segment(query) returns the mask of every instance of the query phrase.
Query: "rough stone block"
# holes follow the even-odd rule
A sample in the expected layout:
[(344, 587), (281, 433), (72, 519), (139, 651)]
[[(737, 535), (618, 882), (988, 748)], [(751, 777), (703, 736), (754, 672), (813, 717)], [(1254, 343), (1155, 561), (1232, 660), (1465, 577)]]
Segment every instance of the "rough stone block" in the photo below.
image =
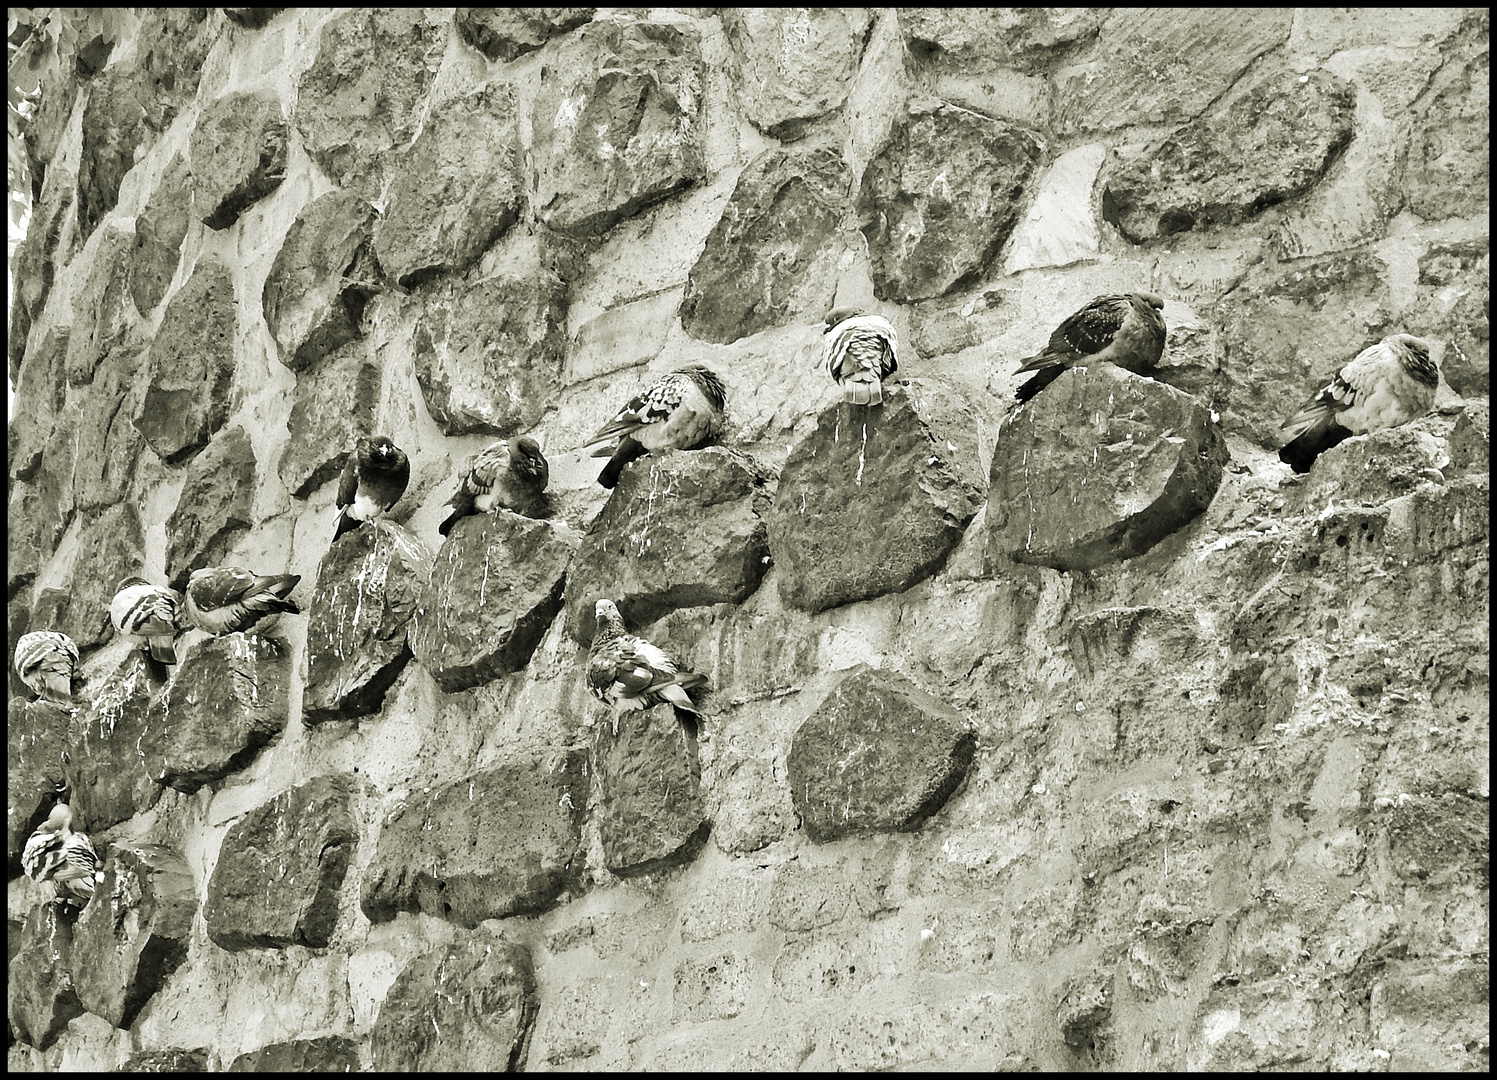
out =
[(1450, 963), (1422, 959), (1389, 962), (1381, 980), (1371, 989), (1369, 1017), (1374, 1039), (1389, 1049), (1388, 1069), (1417, 1071), (1482, 1070), (1489, 1040), (1490, 1016), (1489, 964), (1462, 959)]
[(552, 38), (567, 33), (591, 20), (597, 8), (518, 8), (484, 7), (480, 8), (458, 8), (455, 17), (455, 25), (461, 39), (491, 60), (507, 62), (538, 48)]
[(360, 1071), (359, 1054), (359, 1043), (343, 1036), (324, 1036), (319, 1038), (271, 1044), (238, 1056), (224, 1070), (230, 1072), (298, 1072), (343, 1073)]
[(957, 393), (932, 379), (912, 379), (902, 386), (886, 385), (882, 406), (863, 408), (834, 403), (819, 414), (816, 430), (794, 446), (782, 470), (774, 502), (767, 516), (769, 544), (779, 576), (780, 596), (808, 613), (905, 589), (938, 571), (982, 503), (977, 417)]
[(45, 450), (53, 435), (56, 421), (64, 410), (67, 387), (64, 364), (70, 330), (66, 327), (50, 328), (26, 359), (15, 387), (16, 407), (8, 425), (8, 451), (9, 475), (13, 480), (32, 481), (41, 467)]
[(688, 959), (675, 966), (672, 998), (672, 1020), (696, 1022), (733, 1019), (742, 1013), (752, 994), (752, 966), (748, 957), (730, 952), (699, 959)]
[(124, 501), (86, 515), (77, 535), (77, 547), (73, 567), (83, 571), (75, 574), (66, 593), (66, 601), (54, 615), (51, 627), (68, 634), (82, 650), (103, 643), (115, 635), (107, 613), (117, 585), (124, 576), (139, 573), (143, 562), (144, 541), (142, 525), (133, 501)]
[[(79, 242), (74, 221), (76, 178), (62, 164), (49, 167), (39, 197), (34, 198), (26, 235), (14, 249), (11, 264), (12, 287), (14, 291), (8, 347), (12, 381), (17, 378), (17, 368), (32, 320), (39, 318), (44, 309), (59, 266), (66, 265), (74, 253), (73, 248)], [(28, 126), (26, 141), (29, 147), (34, 126)]]
[(829, 926), (841, 920), (851, 904), (852, 892), (845, 865), (821, 866), (794, 862), (784, 864), (775, 871), (770, 894), (768, 921), (788, 933), (799, 934)]
[(229, 93), (204, 106), (190, 137), (190, 151), (194, 211), (208, 227), (219, 231), (232, 225), (247, 208), (279, 187), (286, 173), (288, 127), (279, 95), (267, 90)]
[(209, 1051), (203, 1048), (195, 1049), (167, 1048), (139, 1052), (132, 1055), (117, 1067), (117, 1072), (207, 1072)]
[(574, 340), (568, 349), (565, 364), (565, 383), (571, 385), (628, 368), (644, 366), (660, 354), (676, 321), (680, 300), (680, 290), (673, 289), (614, 307), (591, 319), (577, 329)]
[(63, 769), (77, 823), (89, 833), (100, 832), (156, 804), (161, 788), (147, 773), (137, 743), (146, 730), (153, 688), (142, 654), (134, 651), (101, 685), (89, 704), (75, 713), (68, 727), (68, 757)]
[(1403, 183), (1410, 209), (1425, 220), (1441, 220), (1451, 217), (1474, 217), (1484, 212), (1490, 203), (1490, 158), (1483, 148), (1490, 134), (1489, 22), (1473, 11), (1457, 42), (1445, 50), (1452, 60), (1431, 80), (1438, 89), (1412, 127), (1404, 152)]
[(45, 820), (56, 800), (57, 790), (64, 778), (63, 755), (69, 748), (67, 737), (71, 713), (62, 705), (40, 698), (30, 701), (12, 694), (8, 702), (7, 749), (7, 849), (8, 879), (22, 873), (20, 855), (30, 834)]
[(382, 379), (382, 368), (370, 357), (366, 341), (355, 338), (312, 370), (300, 373), (286, 424), (289, 434), (277, 470), (292, 498), (306, 499), (321, 485), (339, 477), (359, 437), (373, 435)]
[(969, 8), (897, 8), (900, 31), (908, 51), (916, 63), (940, 70), (950, 68), (987, 72), (1005, 67), (1031, 74), (1047, 72), (1073, 49), (1096, 38), (1105, 10), (1081, 8)]
[(1444, 379), (1459, 394), (1477, 397), (1490, 397), (1490, 246), (1486, 238), (1468, 241), (1435, 244), (1420, 258), (1416, 302), (1403, 318), (1409, 332), (1446, 342), (1441, 368)]
[(133, 272), (134, 238), (129, 231), (110, 224), (98, 239), (85, 274), (76, 277), (72, 299), (73, 321), (67, 344), (66, 370), (68, 383), (73, 386), (89, 385), (102, 358), (115, 346), (124, 341), (138, 318), (131, 297), (130, 281)]
[(1040, 183), (1035, 201), (1015, 230), (1003, 271), (1012, 275), (1026, 269), (1063, 266), (1099, 257), (1100, 237), (1092, 206), (1092, 190), (1106, 154), (1105, 148), (1097, 142), (1069, 150), (1057, 157)]
[(913, 831), (940, 809), (965, 778), (973, 758), (977, 734), (958, 712), (896, 673), (859, 666), (850, 671), (795, 732), (786, 761), (791, 794), (808, 836), (820, 844), (846, 836), (876, 832)]
[(137, 472), (137, 463), (144, 440), (132, 421), (139, 408), (144, 388), (141, 373), (146, 359), (141, 344), (124, 342), (113, 347), (99, 366), (91, 386), (81, 397), (81, 401), (58, 420), (72, 431), (77, 451), (73, 479), (75, 508), (89, 510), (116, 505), (130, 497)]
[(842, 106), (856, 75), (871, 26), (871, 12), (855, 9), (752, 8), (723, 10), (720, 19), (735, 56), (742, 109), (752, 123), (767, 134), (783, 141), (791, 141), (803, 135), (812, 121)]
[(1428, 432), (1404, 426), (1351, 438), (1319, 455), (1290, 503), (1316, 514), (1332, 501), (1338, 504), (1380, 504), (1411, 491), (1430, 478), (1431, 471), (1437, 470), (1447, 457), (1441, 442)]
[(993, 454), (987, 519), (989, 554), (1063, 570), (1084, 570), (1142, 554), (1202, 513), (1216, 494), (1228, 456), (1225, 441), (1207, 409), (1182, 392), (1107, 364), (1067, 370), (1044, 392), (1016, 412), (1001, 428)]
[(10, 1028), (17, 1039), (38, 1049), (47, 1049), (65, 1031), (70, 1021), (85, 1011), (77, 996), (71, 974), (74, 933), (72, 908), (45, 901), (32, 907), (22, 929), (19, 948), (8, 964), (7, 1016)]
[(617, 737), (611, 735), (611, 717), (599, 721), (602, 742), (596, 764), (599, 795), (595, 817), (602, 840), (605, 863), (609, 871), (621, 877), (635, 876), (690, 862), (701, 850), (710, 828), (700, 784), (700, 768), (695, 737), (685, 729), (670, 705), (622, 714)]
[(235, 427), (215, 438), (203, 453), (189, 464), (176, 509), (166, 523), (168, 585), (181, 591), (193, 570), (222, 565), (236, 541), (254, 522), (252, 510), (256, 483), (256, 461), (252, 445), (243, 428)]
[(1490, 469), (1490, 420), (1489, 407), (1486, 403), (1468, 402), (1465, 410), (1457, 419), (1448, 440), (1451, 475), (1458, 475), (1466, 473), (1488, 473)]

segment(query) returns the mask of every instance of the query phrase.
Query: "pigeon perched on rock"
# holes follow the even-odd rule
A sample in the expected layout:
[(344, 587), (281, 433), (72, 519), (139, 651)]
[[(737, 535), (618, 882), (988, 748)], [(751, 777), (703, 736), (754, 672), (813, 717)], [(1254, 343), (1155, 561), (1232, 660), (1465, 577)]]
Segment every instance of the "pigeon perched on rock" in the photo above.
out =
[(439, 527), (439, 533), (446, 537), (460, 518), (471, 514), (491, 512), (497, 505), (529, 517), (544, 517), (546, 488), (549, 477), (549, 466), (537, 441), (528, 435), (512, 440), (495, 442), (477, 454), (470, 463), (457, 490), (447, 504), (453, 511)]
[(340, 510), (333, 537), (334, 541), (361, 524), (390, 509), (404, 493), (410, 478), (410, 464), (408, 456), (385, 435), (359, 436), (354, 453), (350, 457), (341, 476), (336, 502)]
[(14, 655), (15, 668), (23, 683), (39, 697), (65, 704), (72, 704), (72, 680), (76, 677), (79, 654), (76, 644), (65, 634), (53, 631), (35, 631), (23, 635), (18, 641)]
[(110, 605), (110, 616), (115, 629), (123, 635), (135, 639), (139, 647), (148, 652), (153, 659), (164, 664), (175, 664), (177, 660), (174, 649), (180, 594), (170, 589), (151, 585), (142, 578), (133, 575), (122, 580)]
[(620, 715), (626, 711), (647, 709), (664, 701), (695, 716), (700, 714), (685, 690), (706, 684), (706, 676), (682, 670), (679, 664), (661, 649), (637, 636), (627, 633), (616, 605), (609, 599), (599, 599), (595, 605), (596, 630), (589, 654), (587, 681), (593, 695), (614, 709), (613, 732), (617, 734)]
[(68, 804), (64, 802), (56, 804), (45, 822), (35, 830), (25, 844), (22, 855), (22, 865), (26, 875), (39, 882), (51, 882), (59, 900), (68, 900), (81, 908), (92, 897), (97, 881), (103, 879), (99, 869), (99, 858), (92, 843), (87, 836), (71, 829), (72, 811)]
[(843, 401), (855, 405), (876, 405), (882, 403), (882, 382), (897, 369), (897, 334), (893, 326), (881, 315), (864, 313), (859, 306), (834, 307), (825, 317), (821, 366), (843, 388)]
[(1367, 348), (1332, 375), (1313, 397), (1281, 426), (1279, 458), (1298, 473), (1307, 472), (1319, 454), (1350, 437), (1405, 424), (1431, 411), (1439, 381), (1439, 364), (1431, 358), (1429, 341), (1399, 332)]
[(1107, 361), (1136, 374), (1147, 375), (1156, 367), (1163, 353), (1167, 330), (1162, 314), (1165, 300), (1152, 292), (1100, 295), (1063, 321), (1052, 334), (1045, 349), (1024, 361), (1018, 373), (1034, 371), (1039, 373), (1020, 386), (1014, 395), (1021, 404), (1027, 402), (1072, 366)]
[(613, 455), (599, 475), (598, 483), (606, 489), (614, 489), (623, 467), (640, 457), (674, 449), (696, 450), (716, 438), (722, 430), (726, 391), (719, 375), (700, 364), (684, 367), (663, 376), (629, 401), (618, 414), (583, 445), (590, 445), (619, 438), (615, 448), (604, 447), (594, 452), (593, 457)]
[(300, 575), (259, 576), (240, 567), (216, 567), (196, 570), (191, 575), (185, 591), (185, 616), (191, 625), (211, 635), (218, 636), (246, 630), (271, 613), (300, 614), (300, 606), (286, 597), (300, 581)]

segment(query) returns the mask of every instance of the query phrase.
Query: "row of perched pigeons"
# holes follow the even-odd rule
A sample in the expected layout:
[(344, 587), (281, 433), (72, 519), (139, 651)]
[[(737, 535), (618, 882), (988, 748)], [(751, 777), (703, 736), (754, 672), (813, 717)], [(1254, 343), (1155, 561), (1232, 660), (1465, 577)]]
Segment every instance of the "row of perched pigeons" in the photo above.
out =
[[(1395, 334), (1366, 349), (1339, 370), (1282, 426), (1279, 455), (1295, 472), (1305, 473), (1319, 454), (1349, 437), (1408, 423), (1431, 410), (1440, 374), (1427, 342), (1407, 334)], [(215, 636), (247, 630), (268, 615), (301, 611), (289, 595), (301, 579), (298, 575), (260, 576), (239, 567), (216, 567), (193, 571), (183, 595), (135, 576), (124, 579), (110, 605), (111, 623), (158, 664), (175, 664), (175, 634), (190, 626)], [(696, 363), (664, 375), (628, 401), (584, 446), (600, 445), (593, 455), (610, 457), (597, 482), (611, 491), (625, 467), (642, 456), (702, 448), (719, 438), (723, 428), (727, 390), (717, 373)], [(1149, 292), (1100, 295), (1060, 323), (1041, 352), (1023, 360), (1018, 372), (1035, 372), (1014, 394), (1022, 407), (1073, 365), (1108, 362), (1145, 377), (1157, 368), (1166, 341), (1163, 298)], [(707, 683), (656, 646), (627, 632), (616, 604), (600, 598), (595, 607), (597, 630), (589, 652), (586, 680), (593, 695), (613, 709), (615, 735), (621, 713), (665, 703), (696, 716), (699, 711), (687, 692)], [(469, 461), (438, 532), (445, 537), (462, 517), (504, 508), (529, 517), (546, 517), (549, 465), (534, 437), (524, 436), (491, 444)], [(834, 307), (824, 319), (821, 364), (851, 407), (875, 407), (883, 402), (883, 383), (898, 369), (898, 334), (886, 319), (853, 306)], [(410, 458), (385, 435), (360, 437), (339, 480), (334, 540), (389, 511), (405, 492), (410, 476)], [(26, 844), (22, 865), (32, 878), (53, 881), (60, 899), (86, 902), (96, 880), (98, 859), (87, 837), (70, 829), (71, 809), (61, 802)], [(20, 638), (14, 656), (17, 673), (33, 693), (62, 704), (71, 703), (80, 653), (70, 638), (56, 631), (35, 631)]]

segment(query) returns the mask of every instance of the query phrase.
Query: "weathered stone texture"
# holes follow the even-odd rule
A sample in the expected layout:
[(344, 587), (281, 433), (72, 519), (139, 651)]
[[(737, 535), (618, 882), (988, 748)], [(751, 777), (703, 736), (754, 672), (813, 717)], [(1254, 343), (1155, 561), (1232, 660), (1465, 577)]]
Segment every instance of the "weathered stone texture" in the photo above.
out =
[(916, 300), (941, 295), (983, 270), (1012, 232), (1027, 186), (1038, 168), (1044, 148), (1037, 136), (1027, 129), (945, 104), (900, 117), (864, 172), (856, 206), (861, 229), (867, 238), (876, 294), (882, 300)]
[(339, 477), (360, 436), (374, 435), (374, 423), (379, 400), (382, 370), (370, 357), (366, 343), (360, 338), (339, 349), (313, 370), (300, 373), (286, 425), (289, 433), (277, 470), (291, 497), (305, 499), (326, 482)]
[(836, 238), (847, 206), (851, 174), (839, 155), (827, 149), (785, 151), (769, 149), (747, 165), (690, 275), (680, 310), (683, 327), (697, 339), (725, 344), (772, 327), (795, 322), (817, 322), (835, 297), (839, 261), (845, 246)]
[(567, 890), (577, 888), (582, 870), (580, 829), (588, 798), (588, 769), (585, 753), (575, 751), (546, 758), (522, 756), (423, 793), (414, 791), (403, 807), (386, 818), (372, 865), (364, 874), (360, 905), (372, 922), (387, 922), (403, 911), (418, 911), (471, 928), (486, 919), (543, 912), (555, 906)]
[(1034, 202), (1016, 228), (1005, 262), (1004, 273), (1013, 274), (1025, 269), (1068, 265), (1083, 260), (1096, 258), (1100, 251), (1099, 229), (1092, 208), (1092, 191), (1106, 152), (1102, 144), (1092, 143), (1064, 152), (1053, 162), (1041, 182)]
[(182, 247), (190, 222), (192, 173), (185, 156), (178, 151), (169, 164), (145, 208), (135, 221), (135, 248), (128, 277), (132, 299), (140, 315), (150, 315), (165, 297), (180, 261)]
[(1418, 297), (1413, 309), (1404, 314), (1408, 332), (1446, 342), (1442, 366), (1442, 375), (1451, 388), (1464, 396), (1490, 396), (1490, 245), (1486, 239), (1434, 245), (1419, 260)]
[(275, 7), (261, 7), (259, 8), (223, 8), (224, 13), (231, 21), (240, 26), (249, 29), (258, 29), (268, 24), (277, 13), (287, 9)]
[(1027, 73), (1044, 72), (1071, 49), (1095, 39), (1106, 10), (1079, 8), (899, 8), (899, 27), (906, 46), (918, 62), (939, 66), (991, 68), (1008, 66)]
[(52, 287), (58, 264), (67, 262), (73, 256), (67, 242), (76, 244), (74, 175), (59, 165), (50, 170), (38, 196), (34, 198), (26, 235), (14, 249), (11, 261), (13, 299), (10, 304), (10, 322), (7, 333), (10, 376), (13, 382), (17, 379), (33, 319), (40, 317)]
[(64, 775), (63, 755), (68, 749), (67, 736), (70, 714), (64, 706), (42, 699), (28, 700), (31, 691), (21, 687), (24, 696), (13, 693), (8, 702), (7, 751), (7, 861), (10, 878), (22, 873), (20, 855), (32, 831), (45, 820), (56, 800), (56, 793)]
[(13, 480), (29, 481), (34, 479), (42, 464), (44, 449), (52, 437), (55, 424), (65, 405), (66, 393), (65, 361), (70, 329), (62, 327), (48, 329), (22, 367), (15, 391), (19, 404), (8, 424), (8, 452), (9, 474)]
[(271, 1044), (234, 1058), (224, 1071), (233, 1072), (304, 1072), (339, 1073), (360, 1071), (359, 1065), (358, 1042), (342, 1036), (324, 1036), (319, 1038)]
[(611, 735), (612, 711), (599, 715), (601, 746), (597, 756), (598, 801), (595, 816), (602, 842), (606, 867), (621, 878), (650, 873), (693, 860), (703, 847), (710, 825), (700, 784), (700, 768), (694, 731), (688, 733), (673, 707), (667, 704), (621, 714), (617, 736)]
[(469, 515), (458, 522), (437, 555), (429, 580), (421, 586), (408, 635), (413, 653), (443, 690), (450, 693), (473, 687), (525, 666), (562, 604), (562, 593), (580, 537), (563, 523), (527, 518), (500, 508), (492, 514)]
[(127, 336), (137, 318), (131, 298), (130, 281), (133, 265), (133, 239), (128, 231), (111, 224), (98, 239), (87, 274), (76, 283), (72, 299), (73, 325), (68, 340), (67, 375), (69, 384), (75, 386), (89, 384), (102, 357)]
[(193, 131), (190, 146), (194, 212), (210, 229), (221, 230), (231, 226), (248, 207), (273, 192), (284, 179), (287, 162), (287, 124), (280, 99), (273, 91), (232, 92), (206, 105)]
[(1465, 473), (1482, 473), (1490, 471), (1490, 410), (1488, 404), (1468, 402), (1466, 408), (1457, 419), (1448, 440), (1451, 473), (1456, 476)]
[(215, 438), (204, 452), (189, 463), (176, 509), (166, 523), (168, 585), (183, 590), (192, 571), (206, 567), (223, 565), (236, 540), (254, 523), (252, 510), (256, 483), (256, 461), (252, 445), (243, 428), (234, 427)]
[(115, 635), (107, 613), (117, 585), (123, 577), (138, 573), (143, 563), (144, 531), (134, 502), (124, 501), (86, 515), (78, 534), (74, 564), (75, 574), (64, 603), (54, 616), (53, 628), (68, 634), (81, 649), (104, 643)]
[(221, 949), (238, 952), (250, 948), (327, 947), (338, 924), (340, 891), (358, 841), (358, 801), (367, 784), (356, 776), (346, 773), (319, 777), (288, 790), (250, 812), (225, 834), (208, 888), (203, 917), (209, 938)]
[(209, 1054), (208, 1049), (192, 1049), (169, 1048), (139, 1052), (132, 1055), (115, 1070), (120, 1072), (206, 1072)]
[(147, 729), (153, 687), (142, 654), (133, 653), (101, 684), (89, 703), (74, 714), (67, 728), (68, 757), (62, 767), (76, 821), (90, 833), (100, 832), (156, 804), (161, 788), (147, 773), (137, 743)]
[(786, 142), (800, 137), (812, 121), (841, 106), (855, 77), (872, 20), (869, 11), (856, 9), (723, 9), (721, 16), (723, 28), (734, 51), (745, 114), (763, 132)]
[(70, 971), (74, 940), (73, 915), (66, 913), (66, 906), (48, 902), (35, 905), (28, 914), (20, 938), (20, 946), (8, 964), (7, 1016), (10, 1029), (19, 1040), (42, 1050), (51, 1046), (63, 1032), (70, 1021), (85, 1011), (78, 998)]
[(1216, 494), (1228, 456), (1223, 438), (1208, 410), (1182, 392), (1108, 364), (1068, 370), (1048, 388), (1008, 419), (998, 437), (992, 460), (987, 519), (989, 554), (1066, 570), (1084, 570), (1142, 554), (1203, 512)]
[(782, 470), (774, 504), (765, 519), (782, 598), (811, 613), (905, 589), (938, 570), (983, 502), (978, 444), (978, 418), (956, 392), (933, 380), (914, 379), (902, 386), (886, 384), (882, 406), (861, 408), (837, 403), (821, 411), (815, 431), (795, 445)]
[(1414, 123), (1403, 156), (1403, 184), (1411, 211), (1428, 220), (1479, 216), (1490, 204), (1490, 158), (1486, 148), (1490, 130), (1489, 24), (1486, 17), (1469, 20), (1461, 52), (1467, 55), (1436, 75), (1434, 95)]
[(73, 393), (77, 405), (59, 418), (60, 430), (72, 429), (76, 447), (73, 505), (79, 510), (93, 510), (118, 504), (129, 497), (135, 485), (138, 458), (145, 442), (132, 420), (138, 415), (145, 387), (141, 375), (146, 355), (143, 345), (127, 342), (114, 346), (100, 364), (90, 387), (83, 394)]
[(538, 48), (552, 38), (567, 33), (591, 20), (596, 8), (488, 8), (458, 8), (455, 17), (455, 25), (462, 40), (484, 54), (489, 60), (510, 61)]

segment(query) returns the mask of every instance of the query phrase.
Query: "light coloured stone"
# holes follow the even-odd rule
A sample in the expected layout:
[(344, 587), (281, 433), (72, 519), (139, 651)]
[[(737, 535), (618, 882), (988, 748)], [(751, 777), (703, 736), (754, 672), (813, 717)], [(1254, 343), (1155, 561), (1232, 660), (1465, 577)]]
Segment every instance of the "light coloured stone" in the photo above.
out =
[(580, 325), (566, 356), (563, 379), (566, 385), (582, 382), (623, 369), (647, 364), (659, 354), (674, 322), (680, 301), (680, 290), (671, 289), (612, 308)]
[(1062, 266), (1098, 256), (1099, 233), (1092, 207), (1092, 190), (1106, 152), (1101, 144), (1093, 143), (1072, 149), (1058, 157), (1041, 180), (1037, 197), (1015, 231), (1004, 269), (1009, 275), (1031, 268)]

